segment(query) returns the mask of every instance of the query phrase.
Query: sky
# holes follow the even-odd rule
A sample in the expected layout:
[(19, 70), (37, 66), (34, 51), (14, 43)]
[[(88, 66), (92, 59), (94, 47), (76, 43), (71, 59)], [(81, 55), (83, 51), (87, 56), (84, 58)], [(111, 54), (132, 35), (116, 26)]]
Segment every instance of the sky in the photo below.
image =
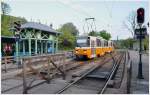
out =
[[(64, 23), (71, 22), (76, 26), (81, 36), (84, 32), (84, 30), (87, 30), (87, 23), (84, 18), (94, 17), (95, 19), (95, 23), (96, 29), (97, 31), (104, 30), (108, 31), (112, 36), (111, 40), (116, 40), (118, 35), (119, 40), (120, 39), (124, 39), (130, 37), (132, 37), (131, 33), (124, 27), (123, 22), (127, 20), (127, 18), (131, 12), (136, 11), (139, 7), (143, 7), (145, 10), (145, 22), (147, 23), (149, 19), (149, 4), (148, 0), (2, 0), (5, 2), (9, 4), (11, 8), (10, 16), (11, 15), (21, 17), (23, 17), (29, 21), (39, 22), (39, 20), (42, 24), (46, 24), (48, 25), (53, 24), (53, 28), (56, 29), (60, 28)], [(92, 21), (88, 21), (88, 25), (92, 23)], [(83, 31), (83, 27), (84, 25), (84, 29)]]

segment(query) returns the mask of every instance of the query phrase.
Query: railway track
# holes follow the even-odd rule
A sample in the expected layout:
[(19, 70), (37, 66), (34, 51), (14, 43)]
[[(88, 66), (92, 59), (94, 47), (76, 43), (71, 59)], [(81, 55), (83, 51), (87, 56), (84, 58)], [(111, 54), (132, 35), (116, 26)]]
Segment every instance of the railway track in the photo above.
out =
[[(81, 65), (77, 63), (81, 63), (79, 62), (81, 61), (77, 62), (75, 60), (71, 60), (67, 62), (66, 65), (67, 69), (66, 67), (66, 71), (72, 70), (77, 68), (78, 67), (82, 66), (84, 64)], [(15, 74), (11, 76), (13, 77), (6, 78), (2, 78), (2, 83), (5, 83), (5, 80), (7, 83), (7, 81), (15, 79), (13, 80), (18, 80), (16, 79), (20, 80), (18, 79), (22, 80), (22, 78), (20, 77), (15, 76), (17, 75), (17, 71), (18, 73), (19, 71), (20, 70), (20, 71), (20, 73), (22, 69), (20, 69), (18, 70), (17, 67), (15, 70), (14, 68), (14, 72)], [(0, 91), (3, 93), (4, 93), (11, 90), (16, 89), (23, 86), (22, 82), (21, 84), (11, 87), (10, 87), (7, 89)], [(29, 88), (32, 88), (38, 86), (46, 82), (44, 79), (43, 81), (37, 84), (32, 87)], [(32, 77), (36, 77), (33, 75), (29, 76)], [(55, 71), (53, 68), (50, 70)], [(56, 74), (59, 72), (54, 73)], [(36, 81), (36, 80), (35, 79), (35, 81)]]
[[(82, 67), (82, 66), (90, 64), (93, 62), (96, 62), (94, 63), (99, 62), (100, 62), (100, 60), (101, 59), (102, 59), (101, 61), (104, 61), (104, 60), (107, 62), (108, 61), (107, 59), (106, 61), (107, 57), (108, 56), (103, 57), (103, 59), (101, 58), (100, 58), (93, 60), (84, 61), (83, 63), (83, 61), (79, 61), (71, 60), (69, 64), (69, 61), (66, 66), (67, 68), (66, 69), (67, 73), (71, 71), (78, 70), (76, 69), (81, 69)], [(4, 90), (2, 90), (2, 93), (4, 93), (11, 90), (16, 89), (23, 86), (22, 85), (21, 83), (20, 85), (14, 86)], [(28, 88), (30, 89), (34, 87), (38, 86), (46, 82), (47, 81), (42, 81), (44, 82), (41, 82), (37, 84), (32, 87)], [(88, 72), (91, 72), (96, 69), (99, 64), (98, 64), (96, 65), (94, 66), (96, 67), (91, 67), (92, 69)], [(79, 78), (80, 77), (76, 77), (75, 80), (78, 80)], [(103, 63), (104, 65), (105, 62)], [(82, 64), (85, 63), (87, 64)]]
[(117, 61), (115, 63), (111, 64), (113, 62), (110, 62), (111, 59), (104, 60), (101, 64), (96, 66), (92, 68), (87, 72), (85, 73), (80, 77), (76, 78), (76, 80), (75, 80), (71, 83), (67, 85), (63, 88), (56, 92), (56, 94), (90, 94), (103, 93), (105, 90), (110, 80), (116, 71), (118, 66), (119, 66), (119, 64), (123, 58), (124, 54), (123, 52), (120, 56), (117, 56)]
[[(17, 57), (11, 56), (5, 56), (7, 57), (3, 57), (1, 58), (2, 62), (1, 67), (1, 72), (6, 74), (7, 73), (12, 72), (17, 70), (21, 70), (22, 68), (21, 64), (17, 64), (16, 61)], [(67, 60), (68, 59), (69, 60), (73, 58), (73, 51), (69, 51), (67, 52), (63, 52), (61, 53), (65, 54)], [(21, 58), (19, 55), (19, 61), (22, 57), (23, 59), (23, 55)], [(41, 56), (43, 55), (38, 55)]]
[[(119, 58), (117, 62), (116, 61), (116, 65), (115, 63), (107, 79), (106, 80), (105, 84), (102, 86), (102, 90), (101, 88), (97, 94), (101, 94), (105, 93), (106, 88), (107, 90), (107, 86), (108, 86), (110, 81), (113, 80), (114, 80), (115, 77), (117, 72), (118, 72), (118, 67), (119, 69), (120, 65), (123, 65), (123, 68), (121, 68), (121, 72), (118, 73), (121, 73), (121, 77), (120, 80), (121, 80), (119, 85), (121, 85), (121, 84), (123, 77), (125, 67), (126, 53), (124, 52)], [(123, 69), (123, 70), (122, 71), (122, 69)], [(113, 85), (114, 87), (114, 84)]]

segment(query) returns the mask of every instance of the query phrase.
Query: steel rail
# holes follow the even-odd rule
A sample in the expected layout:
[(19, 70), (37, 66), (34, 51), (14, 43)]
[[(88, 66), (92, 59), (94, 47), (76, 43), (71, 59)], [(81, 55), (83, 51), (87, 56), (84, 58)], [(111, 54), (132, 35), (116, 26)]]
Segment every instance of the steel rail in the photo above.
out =
[(117, 62), (113, 67), (111, 72), (110, 75), (106, 81), (106, 82), (103, 87), (102, 90), (101, 90), (96, 94), (103, 94), (106, 89), (109, 82), (117, 69), (117, 66), (118, 68), (120, 61), (121, 63), (123, 56), (124, 58), (124, 52), (119, 58)]
[[(19, 84), (21, 85), (14, 86), (5, 90), (2, 90), (1, 93), (4, 93), (11, 90), (21, 87), (23, 84)], [(38, 86), (47, 82), (46, 80), (44, 81), (43, 79), (43, 81), (39, 83), (32, 86), (27, 87), (27, 89), (31, 89)], [(8, 79), (13, 79), (12, 76), (11, 78), (3, 79), (1, 80), (3, 81), (10, 80)], [(67, 71), (73, 68), (76, 68), (74, 67), (67, 69)], [(77, 61), (79, 62), (75, 62), (78, 63), (83, 62), (81, 61)], [(89, 62), (89, 61), (85, 61), (85, 62)], [(90, 62), (94, 62), (92, 61), (90, 61)], [(79, 65), (76, 66), (79, 67)], [(68, 65), (70, 64), (65, 64)], [(80, 66), (81, 66), (81, 65), (80, 64)]]
[(78, 78), (74, 81), (71, 83), (67, 85), (63, 88), (55, 93), (56, 94), (60, 94), (66, 90), (74, 84), (76, 83), (85, 77), (90, 73), (92, 72), (103, 65), (111, 60), (111, 58), (107, 59), (103, 59), (105, 60), (103, 61), (102, 64), (96, 66), (91, 69), (87, 72), (82, 75), (82, 76)]
[[(76, 82), (79, 80), (86, 76), (88, 74), (93, 71), (97, 68), (103, 65), (104, 64), (110, 60), (108, 58), (107, 60), (105, 59), (102, 59), (107, 61), (105, 63), (104, 61), (102, 65), (101, 63), (101, 65), (97, 67), (97, 66), (93, 68), (85, 74), (76, 80)], [(15, 89), (20, 87), (24, 84), (20, 84), (22, 85), (18, 85), (5, 90), (4, 90), (0, 92), (4, 93), (13, 89)], [(42, 84), (47, 82), (48, 81), (44, 81), (35, 85), (32, 86), (34, 87), (29, 87), (26, 89), (31, 89)], [(64, 88), (65, 91), (65, 88), (70, 87), (70, 85), (69, 87), (70, 83), (68, 86)], [(74, 85), (75, 82), (71, 83), (71, 86), (73, 83)], [(3, 82), (5, 80), (4, 78)], [(92, 62), (94, 61), (89, 61)], [(116, 56), (116, 55), (115, 54), (115, 56)], [(110, 57), (110, 59), (111, 59), (111, 58)], [(80, 61), (79, 60), (79, 62), (80, 62)]]
[(11, 90), (22, 86), (24, 84), (20, 84), (20, 85), (15, 86), (5, 90), (2, 90), (1, 93), (4, 93)]
[(125, 71), (125, 65), (127, 64), (125, 64), (127, 60), (127, 53), (129, 52), (126, 52), (123, 64), (123, 69), (121, 79), (119, 86), (120, 87), (124, 77)]

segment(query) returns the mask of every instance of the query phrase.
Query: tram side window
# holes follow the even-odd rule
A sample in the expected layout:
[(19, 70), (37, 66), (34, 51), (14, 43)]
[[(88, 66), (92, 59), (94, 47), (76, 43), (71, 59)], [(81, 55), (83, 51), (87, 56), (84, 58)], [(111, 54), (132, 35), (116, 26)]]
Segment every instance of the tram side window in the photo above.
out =
[(101, 43), (100, 39), (95, 40), (98, 42), (96, 42), (98, 47), (102, 46), (101, 45)]
[(104, 47), (106, 47), (106, 41), (104, 41)]
[(106, 41), (106, 47), (108, 47), (108, 41)]
[(111, 46), (111, 42), (109, 40), (108, 45), (109, 48)]
[(113, 47), (113, 42), (111, 42), (111, 46)]
[(99, 46), (98, 39), (96, 39), (97, 46)]
[(98, 44), (99, 48), (101, 46), (101, 42), (99, 38), (98, 40), (99, 46)]
[(110, 46), (112, 47), (112, 42), (110, 42)]
[(99, 46), (101, 46), (101, 40), (99, 38)]
[(107, 47), (108, 45), (108, 41), (104, 41), (104, 46)]
[(112, 46), (112, 42), (110, 42), (110, 48)]
[(101, 44), (101, 48), (102, 46), (103, 48), (104, 44), (103, 40), (100, 40)]
[(91, 47), (95, 47), (95, 44), (94, 40), (91, 40)]

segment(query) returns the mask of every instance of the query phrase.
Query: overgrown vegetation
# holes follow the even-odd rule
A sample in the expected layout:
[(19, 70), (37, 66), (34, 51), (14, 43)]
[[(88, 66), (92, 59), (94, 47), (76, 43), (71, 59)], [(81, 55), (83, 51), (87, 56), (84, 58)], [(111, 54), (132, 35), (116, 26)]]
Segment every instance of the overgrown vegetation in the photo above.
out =
[(13, 36), (13, 32), (9, 31), (11, 30), (9, 29), (13, 27), (13, 22), (17, 21), (21, 21), (21, 23), (24, 23), (28, 21), (24, 18), (11, 16), (10, 15), (6, 15), (2, 14), (1, 17), (1, 35), (4, 36)]
[(124, 40), (121, 40), (120, 48), (125, 48), (132, 49), (133, 47), (133, 45), (136, 41), (135, 40), (131, 38), (128, 38)]
[(98, 36), (104, 38), (102, 39), (110, 40), (111, 36), (112, 35), (105, 30), (103, 30), (98, 32), (94, 31), (91, 32), (87, 35), (92, 36)]
[(28, 22), (27, 21), (25, 18), (17, 17), (12, 16), (8, 15), (10, 13), (11, 9), (11, 8), (7, 3), (3, 2), (1, 2), (1, 12), (2, 10), (1, 19), (1, 35), (4, 36), (13, 36), (13, 32), (10, 31), (11, 28), (13, 28), (13, 22), (18, 21), (20, 21), (22, 23)]
[(11, 7), (6, 3), (2, 1), (1, 4), (1, 10), (3, 15), (9, 14), (11, 10)]
[(145, 50), (149, 50), (149, 35), (147, 35), (143, 41), (144, 49)]
[(58, 39), (59, 39), (58, 41), (59, 43), (58, 42), (59, 46), (59, 49), (64, 50), (69, 50), (74, 49), (76, 40), (76, 36), (77, 36), (79, 32), (73, 24), (74, 23), (68, 23), (64, 24), (61, 28), (58, 29), (59, 33), (60, 31), (61, 33)]
[[(133, 49), (135, 43), (136, 45), (137, 43), (137, 49), (139, 46), (139, 40), (138, 39), (128, 38), (127, 39), (121, 40), (116, 41), (115, 46), (115, 48), (123, 49), (121, 48), (128, 49)], [(144, 49), (145, 50), (149, 50), (149, 36), (146, 36), (146, 38), (142, 40), (142, 42), (144, 46), (143, 45)]]

